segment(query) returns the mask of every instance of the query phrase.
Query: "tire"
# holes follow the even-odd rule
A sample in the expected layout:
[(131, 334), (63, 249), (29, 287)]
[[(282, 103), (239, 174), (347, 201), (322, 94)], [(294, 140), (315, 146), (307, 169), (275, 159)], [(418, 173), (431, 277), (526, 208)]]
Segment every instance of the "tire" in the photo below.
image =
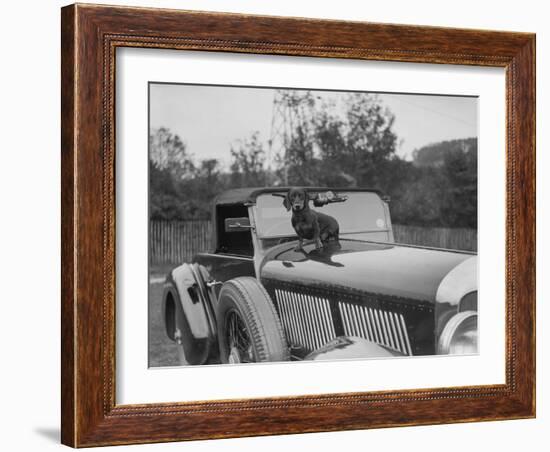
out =
[(254, 277), (240, 277), (226, 282), (220, 291), (216, 313), (220, 359), (222, 363), (262, 362), (283, 361), (289, 360), (289, 351), (278, 315), (268, 294), (262, 285)]

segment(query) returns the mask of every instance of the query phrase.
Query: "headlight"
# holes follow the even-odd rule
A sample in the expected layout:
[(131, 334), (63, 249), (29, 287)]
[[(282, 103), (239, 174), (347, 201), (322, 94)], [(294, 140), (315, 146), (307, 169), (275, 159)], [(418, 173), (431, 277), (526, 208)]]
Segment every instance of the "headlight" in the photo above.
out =
[(438, 347), (438, 354), (451, 354), (455, 355), (470, 354), (476, 354), (478, 351), (478, 344), (477, 311), (464, 311), (456, 314), (447, 322), (440, 336)]

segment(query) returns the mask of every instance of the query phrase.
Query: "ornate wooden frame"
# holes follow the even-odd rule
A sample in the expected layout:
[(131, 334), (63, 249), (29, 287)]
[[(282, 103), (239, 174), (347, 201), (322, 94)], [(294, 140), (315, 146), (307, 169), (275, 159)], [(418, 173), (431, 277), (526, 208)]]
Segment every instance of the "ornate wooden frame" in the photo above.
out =
[[(534, 34), (397, 25), (85, 5), (76, 4), (62, 8), (62, 443), (75, 447), (370, 428), (535, 417), (535, 38)], [(115, 51), (117, 47), (140, 47), (307, 56), (504, 67), (506, 71), (507, 140), (506, 155), (506, 383), (502, 385), (236, 400), (120, 406), (115, 404), (115, 240), (114, 105)]]

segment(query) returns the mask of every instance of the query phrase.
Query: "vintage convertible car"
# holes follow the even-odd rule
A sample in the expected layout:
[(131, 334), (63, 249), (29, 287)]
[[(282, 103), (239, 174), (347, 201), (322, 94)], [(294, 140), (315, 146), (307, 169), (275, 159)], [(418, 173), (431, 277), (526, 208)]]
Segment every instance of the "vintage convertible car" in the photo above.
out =
[(191, 263), (184, 263), (167, 274), (163, 295), (163, 316), (168, 337), (179, 345), (182, 363), (189, 364), (261, 362), (266, 361), (340, 359), (445, 354), (477, 354), (477, 256), (473, 253), (399, 244), (395, 244), (387, 200), (376, 190), (356, 189), (307, 188), (318, 209), (336, 218), (340, 226), (340, 240), (317, 250), (313, 243), (305, 245), (304, 250), (296, 250), (297, 238), (281, 199), (288, 188), (235, 189), (224, 192), (214, 202), (212, 252), (197, 254)]

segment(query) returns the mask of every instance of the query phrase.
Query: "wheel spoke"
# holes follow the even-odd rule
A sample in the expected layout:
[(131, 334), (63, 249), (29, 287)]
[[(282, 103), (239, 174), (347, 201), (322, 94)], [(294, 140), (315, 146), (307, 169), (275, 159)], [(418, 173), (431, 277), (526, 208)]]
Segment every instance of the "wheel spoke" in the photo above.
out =
[(238, 312), (233, 311), (228, 314), (226, 322), (227, 340), (229, 351), (230, 353), (234, 353), (238, 355), (238, 362), (253, 362), (251, 350), (251, 346), (250, 337), (247, 330), (246, 325)]

